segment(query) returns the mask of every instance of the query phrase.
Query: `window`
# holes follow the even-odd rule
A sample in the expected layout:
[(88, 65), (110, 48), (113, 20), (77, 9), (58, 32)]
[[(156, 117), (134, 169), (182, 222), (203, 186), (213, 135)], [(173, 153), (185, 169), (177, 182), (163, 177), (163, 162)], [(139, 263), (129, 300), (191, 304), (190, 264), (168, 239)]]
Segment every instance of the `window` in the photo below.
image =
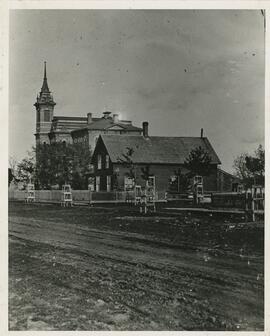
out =
[(88, 190), (93, 191), (95, 190), (94, 185), (95, 187), (95, 181), (94, 177), (89, 177), (88, 180)]
[(195, 175), (193, 181), (194, 185), (198, 184), (202, 184), (203, 183), (203, 179), (202, 176), (197, 175), (196, 177)]
[(124, 183), (124, 187), (125, 191), (132, 190), (133, 190), (134, 183), (134, 179), (127, 176), (125, 176)]
[(151, 188), (155, 188), (155, 176), (149, 176), (148, 180), (147, 181), (147, 187)]
[(89, 164), (88, 167), (88, 172), (90, 173), (94, 173), (94, 165), (93, 164)]
[(106, 169), (110, 168), (109, 167), (109, 155), (106, 155)]
[(49, 110), (45, 110), (44, 115), (44, 122), (50, 122), (50, 111)]
[(96, 176), (96, 190), (97, 192), (100, 191), (100, 176)]
[(155, 176), (149, 176), (149, 177), (146, 183), (146, 194), (150, 201), (154, 201), (155, 199), (156, 194), (155, 185)]
[(102, 158), (100, 154), (99, 153), (97, 157), (98, 161), (98, 169), (101, 169), (102, 167)]
[(108, 192), (111, 191), (111, 176), (107, 176), (107, 190)]

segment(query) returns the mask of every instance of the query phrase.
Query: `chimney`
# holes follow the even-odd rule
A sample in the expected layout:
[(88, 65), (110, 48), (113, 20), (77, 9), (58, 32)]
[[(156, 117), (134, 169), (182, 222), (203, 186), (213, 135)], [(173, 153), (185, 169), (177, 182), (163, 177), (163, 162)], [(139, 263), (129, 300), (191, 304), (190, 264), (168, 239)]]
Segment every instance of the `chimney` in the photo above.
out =
[(201, 128), (201, 138), (203, 138), (203, 128)]
[(92, 113), (87, 113), (87, 124), (93, 123), (92, 122)]
[(113, 121), (114, 123), (118, 123), (119, 121), (119, 115), (117, 114), (113, 114)]
[(148, 123), (149, 122), (145, 121), (142, 123), (143, 129), (143, 136), (147, 138), (149, 136), (148, 133)]

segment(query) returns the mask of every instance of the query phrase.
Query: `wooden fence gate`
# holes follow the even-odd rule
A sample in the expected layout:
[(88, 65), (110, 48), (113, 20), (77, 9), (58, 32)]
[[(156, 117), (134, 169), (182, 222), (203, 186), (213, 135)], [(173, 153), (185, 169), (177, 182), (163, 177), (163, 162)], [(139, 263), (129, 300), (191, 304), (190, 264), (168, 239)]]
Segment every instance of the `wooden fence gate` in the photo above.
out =
[(253, 222), (254, 221), (255, 221), (257, 216), (260, 215), (264, 215), (265, 199), (265, 191), (263, 187), (262, 186), (254, 185), (252, 187), (250, 192), (246, 192), (246, 208), (245, 208), (247, 215), (251, 217)]

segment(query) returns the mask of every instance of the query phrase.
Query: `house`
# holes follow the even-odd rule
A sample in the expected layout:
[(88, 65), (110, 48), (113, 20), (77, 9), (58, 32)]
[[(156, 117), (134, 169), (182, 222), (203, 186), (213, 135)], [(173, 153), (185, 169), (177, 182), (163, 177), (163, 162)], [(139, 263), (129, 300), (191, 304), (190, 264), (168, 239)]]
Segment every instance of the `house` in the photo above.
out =
[(204, 178), (204, 189), (207, 191), (218, 191), (217, 173), (218, 165), (221, 163), (209, 140), (201, 134), (201, 137), (172, 137), (148, 136), (148, 122), (143, 122), (143, 134), (135, 136), (117, 135), (104, 134), (99, 136), (92, 158), (92, 163), (94, 167), (95, 191), (110, 191), (117, 188), (123, 190), (127, 189), (130, 183), (129, 173), (131, 164), (123, 157), (130, 151), (131, 156), (129, 158), (132, 164), (136, 178), (136, 183), (140, 185), (145, 185), (145, 181), (142, 177), (143, 171), (148, 170), (148, 173), (155, 176), (156, 190), (160, 191), (164, 191), (168, 190), (169, 184), (180, 167), (184, 173), (186, 170), (183, 165), (191, 150), (200, 146), (208, 153), (211, 158), (211, 172), (209, 176)]
[(42, 87), (34, 105), (36, 109), (36, 131), (35, 135), (36, 141), (36, 145), (43, 144), (48, 144), (57, 142), (72, 143), (87, 142), (92, 150), (94, 149), (97, 139), (100, 134), (112, 134), (139, 135), (142, 133), (142, 129), (133, 125), (131, 120), (122, 120), (117, 113), (113, 114), (106, 110), (101, 117), (94, 117), (90, 112), (85, 117), (69, 116), (54, 116), (54, 109), (56, 104), (48, 85), (46, 66), (46, 61), (44, 67), (44, 74)]
[(222, 192), (226, 192), (237, 191), (237, 187), (241, 184), (241, 180), (237, 177), (219, 168), (218, 167), (217, 173), (218, 191)]

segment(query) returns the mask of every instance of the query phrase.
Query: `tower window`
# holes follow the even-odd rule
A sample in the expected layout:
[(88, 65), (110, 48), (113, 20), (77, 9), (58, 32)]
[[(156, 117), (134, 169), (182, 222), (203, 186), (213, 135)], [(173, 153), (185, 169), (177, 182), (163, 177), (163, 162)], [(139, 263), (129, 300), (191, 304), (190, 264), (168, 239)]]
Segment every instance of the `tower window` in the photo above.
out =
[(44, 115), (44, 121), (46, 122), (50, 122), (50, 111), (49, 110), (45, 110)]

